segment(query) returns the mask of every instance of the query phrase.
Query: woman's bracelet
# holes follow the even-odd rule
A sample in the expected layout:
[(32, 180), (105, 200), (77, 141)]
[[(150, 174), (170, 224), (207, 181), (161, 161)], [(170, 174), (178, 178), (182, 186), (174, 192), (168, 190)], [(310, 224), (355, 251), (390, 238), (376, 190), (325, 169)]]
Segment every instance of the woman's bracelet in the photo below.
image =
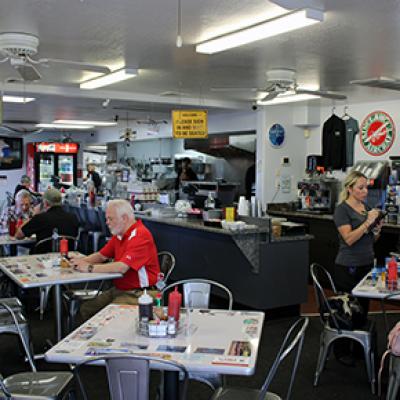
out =
[(364, 230), (363, 234), (366, 234), (367, 233), (369, 229), (369, 224), (368, 226), (365, 222), (361, 225), (364, 225)]

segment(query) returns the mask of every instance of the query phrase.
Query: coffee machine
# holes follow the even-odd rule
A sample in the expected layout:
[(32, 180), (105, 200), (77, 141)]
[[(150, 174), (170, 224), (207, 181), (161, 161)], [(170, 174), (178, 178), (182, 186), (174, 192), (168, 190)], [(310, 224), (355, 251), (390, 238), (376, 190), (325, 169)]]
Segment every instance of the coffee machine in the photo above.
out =
[(338, 197), (340, 182), (334, 178), (329, 178), (321, 176), (312, 177), (306, 178), (298, 182), (297, 189), (298, 187), (298, 211), (317, 213), (321, 214), (328, 213), (333, 213)]

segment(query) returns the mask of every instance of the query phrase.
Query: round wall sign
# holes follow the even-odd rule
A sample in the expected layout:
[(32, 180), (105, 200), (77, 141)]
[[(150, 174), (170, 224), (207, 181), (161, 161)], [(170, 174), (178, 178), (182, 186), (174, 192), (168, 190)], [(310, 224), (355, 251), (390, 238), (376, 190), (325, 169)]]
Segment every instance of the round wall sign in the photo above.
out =
[(269, 140), (270, 142), (273, 147), (280, 147), (284, 143), (285, 137), (285, 131), (282, 125), (278, 124), (274, 124), (269, 130)]
[(395, 139), (395, 125), (391, 117), (386, 112), (380, 111), (374, 111), (367, 116), (362, 122), (360, 132), (361, 130), (360, 141), (362, 146), (367, 153), (374, 156), (379, 156), (387, 152), (393, 144)]

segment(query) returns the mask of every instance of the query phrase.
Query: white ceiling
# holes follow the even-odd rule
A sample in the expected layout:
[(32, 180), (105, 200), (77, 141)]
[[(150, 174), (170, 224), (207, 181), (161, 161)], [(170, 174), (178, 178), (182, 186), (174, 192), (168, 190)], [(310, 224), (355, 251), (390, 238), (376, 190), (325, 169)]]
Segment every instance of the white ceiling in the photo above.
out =
[[(44, 79), (36, 83), (20, 84), (2, 84), (6, 92), (33, 94), (39, 99), (27, 105), (4, 105), (4, 119), (49, 122), (56, 118), (68, 118), (111, 119), (118, 111), (112, 107), (130, 107), (142, 109), (144, 115), (167, 111), (175, 107), (184, 106), (207, 107), (211, 110), (249, 108), (254, 97), (252, 92), (211, 92), (210, 86), (263, 87), (265, 83), (265, 70), (278, 67), (295, 68), (299, 85), (318, 87), (347, 94), (350, 102), (397, 99), (399, 92), (348, 85), (350, 80), (383, 75), (400, 77), (400, 52), (398, 48), (400, 37), (400, 0), (320, 0), (325, 12), (325, 19), (323, 23), (213, 55), (196, 54), (194, 45), (208, 38), (288, 12), (266, 0), (182, 0), (182, 33), (184, 45), (181, 49), (175, 46), (177, 30), (177, 0), (0, 0), (0, 32), (15, 31), (35, 33), (40, 37), (39, 57), (61, 58), (100, 64), (114, 69), (126, 65), (140, 69), (139, 77), (95, 91), (79, 91), (79, 82), (95, 75), (56, 64), (48, 68), (39, 67)], [(7, 62), (0, 65), (0, 83), (18, 75)], [(159, 95), (167, 91), (182, 92), (180, 96), (171, 97)], [(104, 98), (112, 98), (108, 109), (101, 108)], [(140, 114), (139, 110), (132, 110), (130, 115)]]

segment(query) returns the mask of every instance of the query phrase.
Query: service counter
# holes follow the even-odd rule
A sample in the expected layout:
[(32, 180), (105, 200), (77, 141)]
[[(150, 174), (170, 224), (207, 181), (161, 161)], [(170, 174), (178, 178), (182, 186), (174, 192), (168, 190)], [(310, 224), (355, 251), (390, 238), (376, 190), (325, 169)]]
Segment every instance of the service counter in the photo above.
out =
[[(329, 214), (321, 214), (309, 213), (301, 211), (267, 211), (271, 217), (285, 217), (290, 221), (302, 223), (306, 224), (307, 228), (307, 233), (311, 234), (314, 238), (310, 241), (309, 252), (310, 263), (316, 262), (324, 266), (330, 273), (334, 273), (335, 258), (338, 252), (339, 242), (338, 232), (333, 221), (333, 215)], [(381, 235), (379, 239), (375, 244), (375, 253), (379, 264), (384, 263), (384, 258), (388, 256), (390, 252), (394, 251), (398, 252), (399, 247), (398, 242), (400, 231), (400, 225), (389, 224), (385, 223), (383, 226)]]
[(175, 218), (140, 216), (144, 223), (153, 234), (159, 251), (166, 250), (170, 251), (176, 256), (176, 266), (171, 279), (175, 280), (189, 278), (205, 278), (215, 280), (227, 286), (233, 293), (235, 302), (258, 309), (270, 309), (289, 306), (297, 306), (307, 300), (307, 285), (309, 262), (309, 242), (312, 236), (306, 235), (275, 238), (270, 237), (269, 227), (260, 226), (240, 231), (231, 231), (218, 228), (204, 226), (202, 220), (188, 220), (184, 218)]

